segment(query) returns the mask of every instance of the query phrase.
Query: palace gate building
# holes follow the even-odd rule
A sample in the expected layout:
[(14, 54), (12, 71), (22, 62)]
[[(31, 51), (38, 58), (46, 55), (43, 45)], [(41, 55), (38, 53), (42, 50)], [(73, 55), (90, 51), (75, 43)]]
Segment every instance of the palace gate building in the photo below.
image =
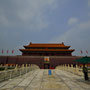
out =
[(18, 65), (27, 64), (34, 64), (38, 65), (41, 69), (43, 68), (45, 69), (54, 68), (59, 65), (64, 64), (74, 64), (77, 63), (73, 61), (82, 57), (74, 56), (72, 56), (72, 52), (76, 51), (73, 49), (68, 49), (71, 47), (69, 46), (64, 45), (64, 43), (55, 43), (57, 44), (44, 43), (40, 44), (42, 43), (34, 43), (30, 42), (30, 44), (26, 46), (23, 47), (26, 49), (19, 49), (22, 53), (22, 55), (12, 56), (0, 56), (0, 64), (20, 64)]

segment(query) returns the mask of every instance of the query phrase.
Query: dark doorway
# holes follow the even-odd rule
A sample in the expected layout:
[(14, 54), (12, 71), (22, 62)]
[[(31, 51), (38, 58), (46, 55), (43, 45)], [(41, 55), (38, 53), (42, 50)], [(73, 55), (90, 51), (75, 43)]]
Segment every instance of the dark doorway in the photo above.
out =
[(44, 64), (44, 69), (50, 69), (50, 64)]

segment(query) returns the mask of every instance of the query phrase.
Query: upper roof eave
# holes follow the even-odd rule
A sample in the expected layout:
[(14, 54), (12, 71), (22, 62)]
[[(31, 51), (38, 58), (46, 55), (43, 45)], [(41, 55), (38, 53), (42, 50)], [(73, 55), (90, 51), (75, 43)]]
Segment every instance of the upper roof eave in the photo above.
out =
[(63, 49), (18, 49), (21, 51), (68, 51), (72, 52), (76, 50), (75, 49), (71, 49), (67, 50)]

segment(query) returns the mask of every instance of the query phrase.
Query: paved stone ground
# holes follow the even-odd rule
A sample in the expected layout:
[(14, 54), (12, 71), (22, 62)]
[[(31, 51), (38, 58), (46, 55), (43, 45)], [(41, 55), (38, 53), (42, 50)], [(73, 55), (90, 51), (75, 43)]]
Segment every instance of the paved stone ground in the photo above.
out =
[(52, 75), (48, 75), (48, 70), (41, 70), (37, 69), (39, 70), (32, 71), (20, 77), (15, 78), (11, 80), (5, 81), (1, 83), (0, 84), (0, 90), (90, 90), (90, 81), (84, 81), (84, 78), (80, 76), (75, 75), (71, 73), (55, 69), (56, 70), (52, 70)]

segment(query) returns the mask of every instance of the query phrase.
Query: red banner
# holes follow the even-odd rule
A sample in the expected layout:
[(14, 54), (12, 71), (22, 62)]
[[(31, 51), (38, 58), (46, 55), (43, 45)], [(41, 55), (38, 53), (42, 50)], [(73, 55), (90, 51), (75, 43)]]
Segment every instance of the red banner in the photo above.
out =
[(9, 52), (9, 50), (7, 50), (7, 55)]
[(87, 55), (88, 53), (88, 51), (86, 50)]
[(14, 52), (14, 50), (12, 50), (12, 55)]
[(81, 49), (80, 53), (82, 54), (83, 53)]
[(2, 55), (4, 52), (4, 50), (2, 50)]

